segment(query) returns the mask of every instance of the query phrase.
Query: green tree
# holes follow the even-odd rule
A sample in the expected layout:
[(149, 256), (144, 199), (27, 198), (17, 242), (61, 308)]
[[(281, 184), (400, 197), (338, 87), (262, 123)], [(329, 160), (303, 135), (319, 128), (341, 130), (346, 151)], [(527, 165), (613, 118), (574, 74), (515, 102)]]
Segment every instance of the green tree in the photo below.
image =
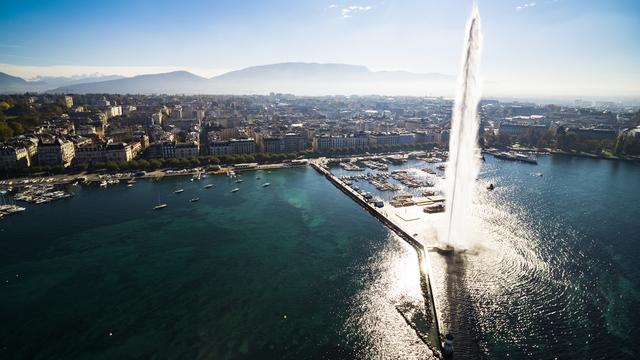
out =
[(160, 160), (156, 159), (153, 159), (149, 161), (150, 167), (152, 169), (158, 169), (162, 167), (163, 165), (163, 164)]
[(13, 130), (6, 122), (0, 121), (0, 139), (6, 139), (12, 137), (14, 134)]
[(13, 136), (22, 134), (26, 131), (25, 130), (22, 124), (16, 121), (12, 121), (8, 123), (11, 128), (13, 129), (14, 134), (15, 135)]
[(619, 155), (621, 155), (624, 149), (625, 138), (624, 134), (621, 134), (617, 137), (616, 142), (614, 148), (614, 154)]
[(150, 167), (150, 162), (144, 159), (140, 159), (139, 161), (138, 159), (138, 169), (149, 169)]
[(119, 169), (118, 163), (117, 163), (114, 161), (108, 161), (106, 164), (105, 168), (109, 171), (118, 171)]

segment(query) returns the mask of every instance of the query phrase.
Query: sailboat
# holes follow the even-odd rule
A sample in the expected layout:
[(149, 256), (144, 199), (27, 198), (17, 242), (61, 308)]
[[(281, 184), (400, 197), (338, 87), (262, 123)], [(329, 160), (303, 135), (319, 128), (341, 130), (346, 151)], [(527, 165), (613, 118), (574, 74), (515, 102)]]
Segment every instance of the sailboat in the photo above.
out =
[(160, 203), (160, 201), (158, 198), (158, 206), (157, 204), (154, 208), (154, 210), (158, 210), (166, 208), (168, 205), (165, 203)]

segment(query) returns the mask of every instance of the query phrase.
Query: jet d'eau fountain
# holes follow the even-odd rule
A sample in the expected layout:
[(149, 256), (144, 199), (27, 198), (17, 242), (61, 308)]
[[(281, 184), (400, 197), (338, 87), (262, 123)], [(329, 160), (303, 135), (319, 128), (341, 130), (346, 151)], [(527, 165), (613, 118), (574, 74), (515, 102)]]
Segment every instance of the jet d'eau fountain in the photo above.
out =
[(449, 159), (446, 172), (445, 192), (447, 196), (446, 206), (448, 223), (444, 237), (447, 245), (456, 248), (468, 248), (472, 242), (470, 228), (471, 212), (475, 186), (475, 181), (478, 175), (480, 166), (479, 159), (479, 148), (477, 142), (479, 123), (477, 115), (477, 108), (480, 97), (480, 90), (478, 77), (481, 51), (481, 42), (480, 19), (478, 7), (474, 4), (471, 16), (466, 29), (466, 36), (462, 60), (462, 67), (458, 82), (458, 87), (452, 117), (449, 147)]

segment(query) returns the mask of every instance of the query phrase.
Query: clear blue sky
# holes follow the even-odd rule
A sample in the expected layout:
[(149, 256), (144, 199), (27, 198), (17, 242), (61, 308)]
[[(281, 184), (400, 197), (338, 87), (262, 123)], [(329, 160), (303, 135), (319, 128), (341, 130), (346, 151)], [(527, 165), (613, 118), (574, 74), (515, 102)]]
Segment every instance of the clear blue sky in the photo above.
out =
[[(466, 20), (471, 9), (471, 1), (456, 0), (260, 1), (148, 1), (144, 0), (78, 1), (21, 1), (3, 1), (0, 17), (0, 70), (24, 76), (43, 74), (95, 71), (110, 73), (126, 72), (118, 67), (127, 67), (127, 75), (171, 68), (181, 68), (208, 76), (228, 70), (269, 63), (295, 61), (344, 63), (364, 65), (376, 70), (403, 70), (457, 74)], [(535, 0), (523, 1), (501, 0), (478, 0), (484, 35), (482, 73), (489, 91), (523, 93), (545, 93), (553, 89), (556, 93), (640, 95), (640, 1), (636, 0)]]

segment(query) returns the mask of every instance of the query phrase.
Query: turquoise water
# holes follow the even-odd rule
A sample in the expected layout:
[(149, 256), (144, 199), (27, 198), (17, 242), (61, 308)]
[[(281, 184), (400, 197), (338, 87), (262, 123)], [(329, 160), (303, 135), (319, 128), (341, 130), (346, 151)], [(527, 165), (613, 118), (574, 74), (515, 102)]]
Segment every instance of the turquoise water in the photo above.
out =
[[(312, 169), (299, 168), (257, 173), (246, 173), (240, 185), (221, 175), (190, 183), (187, 178), (170, 178), (159, 181), (139, 181), (132, 189), (120, 184), (103, 190), (96, 187), (75, 188), (76, 197), (45, 205), (28, 205), (27, 213), (0, 220), (0, 358), (208, 358), (219, 359), (252, 358), (426, 358), (430, 353), (396, 311), (396, 304), (421, 302), (415, 252)], [(465, 358), (474, 345), (488, 358), (638, 358), (640, 319), (640, 237), (636, 229), (640, 212), (640, 166), (631, 163), (542, 155), (537, 166), (486, 158), (478, 185), (476, 240), (475, 250), (454, 261), (430, 254), (443, 321), (449, 329), (463, 333), (457, 340), (458, 358)], [(160, 212), (151, 209), (159, 200), (170, 205)], [(488, 181), (497, 185), (493, 193), (482, 190)], [(180, 195), (172, 193), (179, 186), (186, 190)], [(187, 201), (197, 195), (201, 200), (195, 204)], [(208, 182), (216, 184), (211, 190), (203, 189)]]
[[(401, 298), (420, 299), (417, 263), (414, 251), (310, 168), (258, 173), (262, 180), (255, 180), (255, 173), (247, 173), (240, 185), (223, 176), (211, 176), (199, 182), (189, 182), (187, 178), (170, 178), (160, 181), (139, 181), (132, 189), (120, 184), (103, 190), (95, 186), (71, 189), (77, 192), (75, 197), (49, 204), (28, 206), (27, 213), (0, 221), (0, 319), (0, 358), (216, 358), (347, 358), (373, 356), (423, 357), (429, 352), (393, 307)], [(162, 211), (151, 210), (159, 200), (169, 205)], [(186, 190), (181, 194), (172, 193), (178, 186)], [(195, 195), (201, 198), (196, 204), (188, 201)], [(211, 182), (216, 186), (206, 191), (204, 185)], [(236, 186), (242, 190), (230, 194)], [(260, 186), (268, 180), (270, 187)]]

